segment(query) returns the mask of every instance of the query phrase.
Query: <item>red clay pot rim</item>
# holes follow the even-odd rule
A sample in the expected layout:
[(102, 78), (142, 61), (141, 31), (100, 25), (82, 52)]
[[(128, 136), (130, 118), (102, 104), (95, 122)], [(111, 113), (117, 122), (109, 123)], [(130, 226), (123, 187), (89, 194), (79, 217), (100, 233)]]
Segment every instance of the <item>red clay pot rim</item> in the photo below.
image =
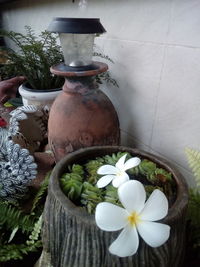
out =
[(86, 222), (90, 224), (95, 224), (94, 214), (89, 214), (84, 210), (81, 207), (77, 206), (70, 200), (67, 197), (62, 191), (60, 187), (59, 179), (66, 169), (67, 164), (71, 164), (78, 160), (84, 159), (84, 155), (88, 158), (94, 154), (94, 150), (98, 157), (103, 154), (101, 152), (108, 150), (107, 154), (122, 151), (126, 151), (132, 154), (140, 156), (147, 159), (151, 160), (167, 170), (172, 173), (177, 185), (177, 197), (174, 203), (169, 210), (168, 215), (161, 221), (164, 223), (170, 224), (174, 222), (179, 219), (179, 214), (187, 207), (188, 199), (188, 187), (186, 182), (184, 178), (181, 173), (177, 170), (166, 160), (156, 155), (137, 149), (128, 147), (120, 146), (92, 146), (94, 147), (84, 148), (80, 149), (67, 155), (61, 160), (55, 166), (51, 175), (49, 186), (49, 194), (54, 194), (56, 198), (62, 205), (66, 212), (79, 218), (78, 220)]

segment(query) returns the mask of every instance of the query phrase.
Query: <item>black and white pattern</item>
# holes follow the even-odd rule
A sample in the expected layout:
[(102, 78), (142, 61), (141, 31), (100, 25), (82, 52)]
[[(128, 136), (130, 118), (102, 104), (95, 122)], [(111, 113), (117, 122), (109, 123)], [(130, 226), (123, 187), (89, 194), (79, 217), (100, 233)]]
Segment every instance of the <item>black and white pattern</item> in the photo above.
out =
[(37, 172), (37, 165), (34, 161), (34, 158), (29, 153), (28, 149), (22, 149), (19, 144), (15, 144), (11, 139), (6, 142), (6, 147), (7, 155), (4, 156), (7, 158), (7, 161), (0, 161), (0, 198), (8, 200), (14, 200), (21, 197), (26, 193), (28, 184), (32, 181), (32, 179), (36, 178)]
[(28, 119), (27, 114), (33, 113), (37, 113), (36, 116), (41, 116), (41, 111), (38, 111), (35, 106), (24, 106), (18, 108), (10, 113), (11, 116), (8, 130), (4, 128), (0, 128), (0, 199), (14, 201), (18, 199), (23, 197), (27, 191), (28, 186), (33, 179), (36, 178), (37, 172), (37, 165), (34, 160), (34, 157), (30, 155), (29, 150), (21, 147), (21, 146), (13, 141), (12, 137), (20, 134), (20, 121)]

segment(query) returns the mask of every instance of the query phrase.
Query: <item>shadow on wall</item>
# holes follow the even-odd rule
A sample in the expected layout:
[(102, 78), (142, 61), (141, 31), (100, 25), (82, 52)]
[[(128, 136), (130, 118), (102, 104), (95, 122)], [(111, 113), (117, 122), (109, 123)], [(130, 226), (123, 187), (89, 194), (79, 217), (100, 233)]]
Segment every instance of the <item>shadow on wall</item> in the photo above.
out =
[[(135, 91), (135, 90), (133, 85), (129, 83), (129, 77), (128, 77), (122, 67), (122, 69), (124, 76), (123, 83), (119, 83), (119, 87), (115, 87), (111, 85), (100, 86), (100, 88), (111, 100), (117, 112), (119, 118), (120, 126), (121, 131), (126, 132), (131, 132), (131, 136), (139, 136), (139, 132), (137, 131), (137, 127), (134, 127), (135, 123), (138, 119), (134, 113), (132, 111), (132, 107), (134, 100), (131, 104), (130, 97), (130, 91), (133, 96)], [(119, 69), (117, 72), (119, 73), (122, 66), (119, 64), (115, 67)], [(128, 140), (123, 139), (123, 144), (128, 144)], [(117, 83), (118, 81), (116, 77)]]
[[(0, 6), (2, 3), (1, 9), (3, 10), (10, 9), (11, 7), (16, 9), (20, 8), (26, 8), (27, 6), (32, 7), (40, 6), (50, 4), (48, 5), (55, 4), (55, 0), (0, 0)], [(80, 0), (56, 0), (56, 3), (62, 3), (71, 4), (78, 5), (79, 1)]]

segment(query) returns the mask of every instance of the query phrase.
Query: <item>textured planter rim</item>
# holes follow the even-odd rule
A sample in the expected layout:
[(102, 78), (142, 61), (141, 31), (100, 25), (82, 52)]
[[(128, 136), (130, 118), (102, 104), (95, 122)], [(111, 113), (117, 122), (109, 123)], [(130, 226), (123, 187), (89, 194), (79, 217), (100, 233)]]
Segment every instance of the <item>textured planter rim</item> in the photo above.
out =
[(29, 85), (28, 82), (24, 82), (20, 87), (24, 89), (23, 90), (30, 92), (40, 93), (53, 92), (59, 91), (63, 89), (61, 88), (57, 88), (41, 89), (33, 89), (28, 86)]
[(182, 210), (186, 208), (188, 201), (188, 187), (184, 178), (180, 172), (175, 169), (168, 161), (156, 155), (137, 149), (128, 147), (120, 146), (95, 146), (87, 148), (83, 148), (69, 154), (56, 164), (51, 175), (49, 186), (51, 187), (51, 192), (55, 195), (57, 200), (62, 204), (63, 208), (67, 210), (68, 213), (77, 217), (79, 221), (84, 221), (85, 223), (94, 225), (95, 224), (94, 214), (90, 214), (86, 211), (81, 208), (82, 207), (77, 206), (70, 200), (67, 197), (62, 191), (60, 187), (59, 179), (66, 169), (67, 165), (73, 164), (73, 163), (86, 160), (92, 158), (121, 151), (123, 152), (127, 151), (133, 155), (148, 159), (154, 162), (163, 168), (172, 173), (176, 183), (177, 189), (177, 196), (175, 201), (169, 210), (168, 215), (161, 221), (167, 224), (170, 224), (178, 220), (179, 214)]

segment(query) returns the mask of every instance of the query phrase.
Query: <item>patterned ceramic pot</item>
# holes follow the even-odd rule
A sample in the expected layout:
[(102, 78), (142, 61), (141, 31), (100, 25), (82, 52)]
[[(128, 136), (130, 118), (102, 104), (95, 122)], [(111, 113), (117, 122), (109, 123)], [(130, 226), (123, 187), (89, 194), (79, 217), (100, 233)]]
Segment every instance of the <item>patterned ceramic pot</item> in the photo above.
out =
[[(54, 169), (50, 180), (48, 197), (46, 202), (44, 214), (44, 231), (43, 236), (44, 246), (44, 250), (50, 253), (51, 257), (52, 266), (57, 267), (69, 266), (70, 267), (123, 267), (166, 267), (171, 266), (176, 267), (180, 265), (183, 259), (185, 236), (186, 210), (188, 199), (188, 189), (185, 181), (181, 174), (173, 168), (164, 160), (151, 154), (135, 149), (124, 147), (106, 146), (104, 147), (93, 147), (80, 150), (70, 154), (58, 163)], [(75, 206), (64, 194), (60, 188), (59, 179), (66, 170), (67, 165), (84, 162), (88, 159), (92, 159), (96, 157), (118, 152), (120, 151), (127, 151), (133, 156), (137, 156), (151, 160), (161, 167), (172, 173), (177, 188), (176, 199), (171, 207), (167, 216), (161, 221), (171, 226), (171, 231), (169, 240), (163, 245), (157, 248), (152, 248), (147, 245), (140, 238), (140, 245), (136, 254), (131, 257), (122, 258), (112, 255), (108, 252), (108, 247), (117, 236), (119, 232), (106, 232), (102, 231), (97, 227), (94, 219), (94, 215), (90, 215), (85, 211), (79, 207)]]
[(65, 81), (62, 92), (56, 99), (53, 104), (49, 115), (48, 128), (48, 134), (49, 144), (53, 152), (56, 163), (67, 154), (84, 147), (107, 145), (119, 145), (120, 141), (120, 132), (118, 116), (116, 111), (110, 99), (100, 90), (94, 76), (106, 71), (108, 67), (106, 64), (98, 62), (94, 62), (96, 69), (76, 72), (62, 71), (63, 65), (51, 68), (52, 73), (56, 75), (60, 75), (65, 77)]

